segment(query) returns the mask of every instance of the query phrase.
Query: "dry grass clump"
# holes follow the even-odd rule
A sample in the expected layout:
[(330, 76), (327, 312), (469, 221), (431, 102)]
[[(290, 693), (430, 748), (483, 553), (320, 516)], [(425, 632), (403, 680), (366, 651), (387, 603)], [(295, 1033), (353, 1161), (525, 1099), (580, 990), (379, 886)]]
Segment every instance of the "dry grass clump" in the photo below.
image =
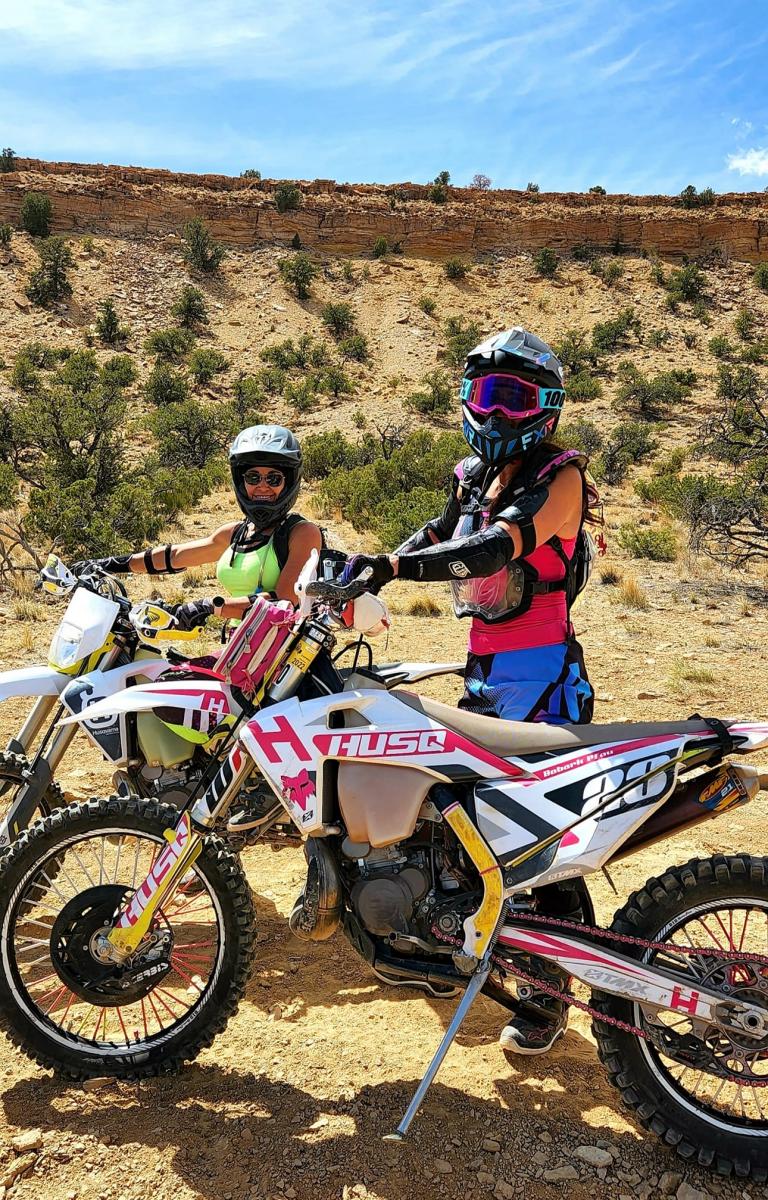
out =
[(673, 666), (670, 676), (671, 683), (676, 687), (687, 683), (698, 684), (713, 684), (717, 682), (717, 676), (708, 668), (689, 664), (678, 663)]
[(405, 611), (407, 615), (421, 617), (438, 617), (442, 615), (442, 609), (432, 596), (427, 593), (421, 593), (410, 600), (407, 605)]
[(209, 576), (209, 569), (204, 566), (188, 568), (184, 573), (181, 579), (181, 588), (184, 590), (190, 590), (202, 586)]
[(22, 595), (13, 600), (11, 607), (11, 611), (14, 619), (21, 621), (39, 621), (45, 616), (45, 609), (43, 605), (27, 596)]
[(605, 567), (600, 570), (599, 575), (601, 584), (605, 586), (614, 586), (621, 582), (622, 576), (620, 572), (613, 567)]
[(618, 589), (618, 600), (627, 607), (639, 610), (648, 610), (650, 607), (650, 602), (647, 594), (639, 583), (633, 578), (628, 578), (622, 581)]

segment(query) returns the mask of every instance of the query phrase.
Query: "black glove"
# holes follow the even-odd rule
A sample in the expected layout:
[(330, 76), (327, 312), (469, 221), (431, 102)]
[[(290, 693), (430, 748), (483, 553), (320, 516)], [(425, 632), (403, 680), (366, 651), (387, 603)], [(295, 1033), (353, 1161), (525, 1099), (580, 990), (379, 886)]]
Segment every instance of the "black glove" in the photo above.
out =
[(197, 601), (191, 601), (172, 606), (165, 606), (177, 620), (179, 630), (188, 631), (204, 626), (207, 620), (214, 612), (214, 603), (210, 598)]
[(366, 583), (366, 587), (371, 593), (375, 594), (394, 578), (394, 571), (388, 555), (382, 554), (373, 556), (363, 555), (355, 555), (350, 559), (341, 576), (342, 583), (348, 583), (358, 578), (366, 568), (371, 568), (372, 572), (371, 578)]
[(71, 570), (76, 577), (99, 570), (109, 574), (125, 574), (130, 573), (130, 560), (133, 552), (125, 555), (104, 557), (105, 558), (79, 560), (72, 565)]

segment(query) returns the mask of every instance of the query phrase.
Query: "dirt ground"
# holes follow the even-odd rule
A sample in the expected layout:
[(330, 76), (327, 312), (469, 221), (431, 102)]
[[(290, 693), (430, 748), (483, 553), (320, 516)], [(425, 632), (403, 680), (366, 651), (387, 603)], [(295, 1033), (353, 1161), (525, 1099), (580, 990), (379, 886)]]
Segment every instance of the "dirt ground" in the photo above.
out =
[[(598, 1062), (587, 1018), (573, 1014), (568, 1034), (549, 1056), (510, 1064), (495, 1043), (504, 1013), (484, 998), (475, 1004), (405, 1145), (395, 1148), (380, 1139), (397, 1124), (455, 1006), (379, 985), (340, 935), (315, 947), (292, 939), (285, 920), (303, 880), (304, 860), (299, 849), (256, 847), (244, 856), (259, 915), (257, 966), (239, 1012), (213, 1046), (178, 1077), (136, 1086), (107, 1084), (88, 1090), (55, 1082), (6, 1045), (0, 1043), (0, 1200), (9, 1192), (20, 1200), (188, 1200), (226, 1200), (436, 1197), (555, 1198), (696, 1196), (758, 1197), (764, 1189), (721, 1180), (683, 1165), (625, 1115)], [(603, 565), (639, 581), (649, 608), (631, 609), (598, 574), (573, 614), (597, 694), (596, 721), (678, 719), (695, 712), (758, 718), (768, 717), (768, 689), (762, 662), (768, 642), (763, 578), (738, 578), (684, 553), (674, 564), (629, 562), (613, 544)], [(402, 419), (401, 393), (435, 365), (441, 334), (415, 304), (424, 290), (439, 297), (440, 316), (466, 314), (492, 330), (520, 320), (549, 338), (571, 323), (590, 324), (635, 303), (649, 325), (668, 323), (642, 260), (628, 260), (620, 288), (609, 291), (577, 264), (569, 264), (563, 283), (544, 284), (522, 256), (481, 266), (464, 285), (447, 285), (436, 263), (369, 263), (370, 274), (349, 295), (375, 351), (374, 365), (360, 371), (357, 397), (295, 421), (300, 432), (349, 423), (350, 411), (360, 406), (372, 421)], [(135, 350), (143, 367), (139, 334), (158, 325), (181, 278), (175, 246), (96, 239), (101, 257), (82, 252), (73, 305), (45, 317), (25, 306), (20, 288), (33, 256), (25, 239), (17, 238), (14, 263), (0, 277), (1, 349), (7, 361), (33, 336), (68, 345), (81, 336), (99, 298), (111, 293), (136, 332)], [(234, 252), (227, 260), (224, 283), (208, 288), (214, 304), (213, 337), (245, 369), (254, 369), (264, 341), (319, 329), (318, 303), (339, 292), (337, 265), (330, 261), (316, 301), (303, 307), (286, 295), (275, 275), (275, 252), (267, 248), (252, 256)], [(763, 796), (744, 809), (619, 864), (612, 872), (619, 898), (602, 877), (590, 882), (601, 922), (651, 875), (698, 854), (765, 848), (768, 799)], [(429, 619), (407, 615), (415, 585), (400, 584), (388, 591), (395, 619), (388, 641), (377, 645), (378, 659), (462, 659), (466, 629), (452, 618), (445, 588), (430, 586), (441, 615)], [(0, 657), (4, 669), (42, 661), (61, 608), (8, 592), (0, 597)], [(694, 326), (703, 340), (728, 328), (735, 308), (746, 296), (765, 321), (766, 298), (753, 293), (744, 264), (730, 263), (712, 272), (716, 319), (710, 331), (678, 318), (674, 333)], [(71, 797), (108, 793), (109, 775), (80, 742), (66, 758), (60, 780)], [(660, 434), (664, 450), (690, 438), (714, 394), (708, 375), (684, 414)], [(211, 496), (168, 537), (209, 530), (232, 511), (229, 496)], [(650, 519), (630, 487), (606, 490), (609, 535), (627, 519)], [(367, 539), (338, 518), (329, 521), (332, 538), (349, 549), (363, 549)], [(18, 727), (26, 705), (9, 701), (0, 712), (0, 742)], [(594, 420), (615, 421), (608, 396), (575, 409)], [(580, 1146), (607, 1149), (611, 1166), (593, 1167), (575, 1152)], [(424, 685), (426, 694), (455, 701), (458, 683), (444, 680)], [(668, 365), (669, 351), (642, 349), (644, 370)], [(695, 365), (702, 354), (675, 344), (674, 365)], [(184, 596), (211, 594), (205, 580), (197, 578)], [(178, 594), (182, 580), (162, 584), (165, 595)], [(148, 584), (136, 580), (133, 595), (144, 594)]]

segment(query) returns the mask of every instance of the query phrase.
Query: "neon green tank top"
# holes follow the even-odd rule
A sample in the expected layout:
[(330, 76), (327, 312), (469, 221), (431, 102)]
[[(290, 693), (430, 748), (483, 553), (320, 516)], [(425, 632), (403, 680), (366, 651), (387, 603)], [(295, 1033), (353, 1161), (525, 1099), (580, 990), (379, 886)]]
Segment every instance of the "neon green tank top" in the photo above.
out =
[(281, 571), (272, 538), (262, 546), (252, 551), (232, 553), (232, 548), (228, 547), (221, 556), (216, 567), (216, 577), (226, 592), (233, 597), (247, 596), (260, 591), (275, 592)]

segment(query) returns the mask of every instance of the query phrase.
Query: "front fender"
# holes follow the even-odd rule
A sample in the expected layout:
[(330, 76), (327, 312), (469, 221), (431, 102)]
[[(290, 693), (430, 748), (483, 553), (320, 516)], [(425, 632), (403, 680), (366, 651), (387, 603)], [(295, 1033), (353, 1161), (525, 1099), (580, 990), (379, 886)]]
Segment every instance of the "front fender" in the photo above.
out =
[(16, 697), (43, 696), (58, 696), (72, 680), (71, 676), (47, 667), (39, 665), (0, 673), (0, 702)]

